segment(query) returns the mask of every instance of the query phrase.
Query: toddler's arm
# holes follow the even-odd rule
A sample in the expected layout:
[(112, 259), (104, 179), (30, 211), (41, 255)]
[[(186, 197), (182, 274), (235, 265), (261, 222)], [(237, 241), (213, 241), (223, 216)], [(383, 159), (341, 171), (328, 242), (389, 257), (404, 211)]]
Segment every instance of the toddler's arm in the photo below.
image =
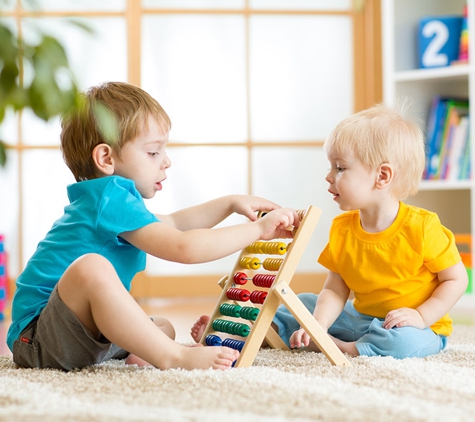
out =
[(429, 327), (450, 311), (455, 304), (465, 292), (468, 284), (468, 277), (463, 263), (460, 262), (438, 273), (438, 277), (440, 284), (434, 291), (430, 298), (422, 304), (417, 309), (405, 308), (396, 309), (388, 313), (385, 319), (384, 327), (388, 329), (395, 327), (411, 326), (422, 329)]
[(269, 211), (280, 208), (280, 206), (271, 201), (259, 197), (247, 195), (230, 195), (219, 198), (194, 206), (180, 210), (168, 215), (156, 215), (161, 221), (183, 231), (200, 228), (212, 228), (233, 213), (237, 213), (245, 216), (254, 222), (257, 219), (256, 210)]
[[(326, 332), (341, 313), (349, 296), (350, 290), (340, 275), (330, 270), (322, 290), (319, 294), (313, 315), (317, 321)], [(311, 340), (310, 336), (301, 328), (292, 334), (289, 340), (291, 348), (299, 348), (301, 345), (308, 346)]]
[(277, 238), (292, 238), (292, 232), (284, 229), (292, 225), (298, 227), (300, 222), (297, 213), (291, 208), (281, 208), (272, 211), (256, 221), (237, 225), (212, 229), (193, 229), (185, 231), (178, 230), (172, 226), (161, 222), (153, 223), (134, 231), (122, 233), (121, 237), (138, 248), (156, 257), (170, 261), (184, 263), (202, 263), (219, 259), (241, 250), (257, 240), (269, 240)]

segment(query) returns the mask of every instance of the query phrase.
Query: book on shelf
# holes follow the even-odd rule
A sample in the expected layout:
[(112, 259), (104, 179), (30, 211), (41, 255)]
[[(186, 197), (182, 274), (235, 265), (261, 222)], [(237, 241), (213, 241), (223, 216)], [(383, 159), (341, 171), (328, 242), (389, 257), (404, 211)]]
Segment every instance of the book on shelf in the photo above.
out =
[(430, 180), (462, 180), (470, 178), (469, 137), (469, 103), (467, 99), (435, 96), (432, 101), (431, 108), (428, 121), (426, 143), (426, 166), (424, 172), (423, 178)]

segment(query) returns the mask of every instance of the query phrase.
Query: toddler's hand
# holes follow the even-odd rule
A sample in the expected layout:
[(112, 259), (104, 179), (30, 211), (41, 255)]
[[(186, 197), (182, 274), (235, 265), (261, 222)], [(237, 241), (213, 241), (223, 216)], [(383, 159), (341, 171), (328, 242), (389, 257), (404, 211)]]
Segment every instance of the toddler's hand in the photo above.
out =
[(263, 217), (257, 221), (260, 229), (260, 240), (269, 240), (279, 238), (289, 238), (293, 237), (293, 233), (289, 228), (293, 226), (298, 227), (300, 223), (299, 218), (295, 210), (288, 208), (279, 208), (268, 213)]
[(417, 328), (422, 329), (426, 328), (423, 320), (420, 314), (417, 310), (410, 308), (400, 308), (391, 311), (387, 314), (384, 322), (383, 323), (383, 328), (390, 329), (395, 327), (399, 328), (402, 327), (409, 326)]
[(293, 348), (301, 348), (302, 346), (307, 347), (308, 347), (311, 339), (310, 337), (303, 328), (300, 328), (300, 329), (294, 332), (291, 336), (289, 340), (290, 347)]
[(247, 195), (235, 195), (233, 198), (233, 212), (243, 215), (250, 219), (252, 221), (257, 221), (257, 211), (270, 211), (281, 208), (279, 205), (271, 201), (259, 197)]

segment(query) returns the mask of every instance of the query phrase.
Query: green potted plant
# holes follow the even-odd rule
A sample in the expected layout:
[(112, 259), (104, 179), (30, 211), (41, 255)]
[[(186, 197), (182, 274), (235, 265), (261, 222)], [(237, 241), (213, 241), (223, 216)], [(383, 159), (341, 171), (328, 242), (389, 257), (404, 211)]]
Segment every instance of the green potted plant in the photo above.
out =
[[(29, 43), (15, 34), (5, 23), (0, 20), (0, 125), (4, 119), (7, 110), (11, 109), (15, 111), (30, 109), (40, 118), (46, 121), (56, 116), (70, 112), (80, 106), (82, 98), (80, 94), (74, 74), (71, 68), (64, 48), (59, 40), (52, 36), (40, 32), (37, 43)], [(107, 141), (114, 142), (116, 130), (115, 121), (105, 108), (100, 105), (95, 107), (93, 111), (96, 115), (100, 127)], [(4, 166), (7, 159), (7, 149), (4, 141), (0, 140), (0, 166)], [(22, 69), (28, 67), (30, 78), (26, 82), (23, 77)], [(71, 20), (71, 24), (80, 25), (86, 32), (91, 30), (87, 27)]]

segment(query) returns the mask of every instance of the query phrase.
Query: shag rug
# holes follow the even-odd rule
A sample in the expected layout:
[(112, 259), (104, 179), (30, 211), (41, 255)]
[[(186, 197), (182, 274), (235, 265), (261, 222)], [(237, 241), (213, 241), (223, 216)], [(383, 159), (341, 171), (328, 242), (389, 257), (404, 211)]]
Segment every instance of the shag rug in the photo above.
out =
[(223, 371), (201, 370), (161, 370), (126, 365), (121, 361), (114, 361), (67, 373), (56, 370), (16, 369), (9, 356), (0, 356), (0, 421), (198, 421), (234, 422), (251, 421), (303, 421), (318, 420), (341, 421), (475, 421), (475, 326), (457, 325), (445, 351), (436, 356), (401, 360), (385, 357), (365, 357), (349, 358), (352, 368), (332, 366), (323, 354), (304, 351), (260, 350), (252, 367)]

